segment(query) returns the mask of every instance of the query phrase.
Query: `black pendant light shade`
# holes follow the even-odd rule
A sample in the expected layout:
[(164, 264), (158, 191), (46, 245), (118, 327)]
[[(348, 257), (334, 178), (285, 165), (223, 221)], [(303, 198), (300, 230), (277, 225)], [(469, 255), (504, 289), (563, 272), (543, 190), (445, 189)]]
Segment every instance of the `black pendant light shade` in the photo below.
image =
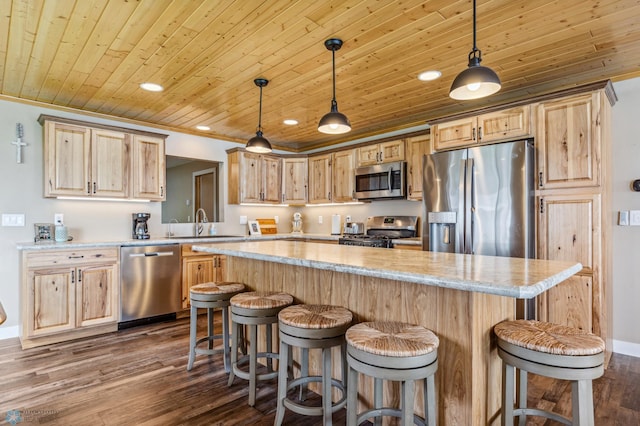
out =
[(493, 94), (500, 90), (501, 86), (500, 80), (496, 73), (490, 68), (480, 65), (481, 60), (481, 52), (476, 45), (476, 0), (473, 0), (473, 48), (469, 54), (468, 68), (459, 74), (453, 81), (450, 91), (450, 97), (457, 100), (466, 100), (482, 98)]
[(318, 127), (318, 131), (328, 134), (340, 134), (349, 132), (351, 128), (350, 122), (346, 116), (338, 111), (335, 91), (335, 52), (341, 48), (343, 43), (341, 39), (333, 38), (325, 41), (325, 47), (332, 52), (333, 78), (333, 96), (331, 104), (331, 111), (323, 116), (320, 121)]
[(271, 145), (267, 139), (263, 137), (263, 134), (261, 124), (262, 100), (262, 88), (268, 85), (268, 80), (259, 78), (254, 80), (255, 85), (260, 88), (259, 121), (257, 130), (256, 135), (250, 139), (246, 145), (246, 150), (251, 152), (260, 153), (268, 153), (272, 151)]

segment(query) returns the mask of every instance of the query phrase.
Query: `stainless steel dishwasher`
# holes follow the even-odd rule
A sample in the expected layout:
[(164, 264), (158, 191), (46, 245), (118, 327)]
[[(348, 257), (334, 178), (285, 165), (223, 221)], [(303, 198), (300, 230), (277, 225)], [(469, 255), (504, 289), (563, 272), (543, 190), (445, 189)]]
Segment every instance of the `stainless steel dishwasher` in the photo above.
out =
[(128, 246), (122, 246), (120, 251), (121, 269), (121, 305), (120, 328), (124, 328), (127, 321), (129, 326), (137, 323), (148, 322), (155, 318), (159, 320), (161, 316), (173, 315), (181, 309), (180, 244), (168, 244), (170, 245)]

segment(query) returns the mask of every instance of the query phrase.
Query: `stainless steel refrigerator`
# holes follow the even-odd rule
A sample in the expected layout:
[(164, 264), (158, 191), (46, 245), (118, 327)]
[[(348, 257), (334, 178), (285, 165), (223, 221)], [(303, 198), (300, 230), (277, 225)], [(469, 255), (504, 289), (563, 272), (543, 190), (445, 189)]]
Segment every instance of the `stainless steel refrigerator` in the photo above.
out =
[(425, 155), (423, 163), (423, 250), (525, 258), (534, 257), (534, 149), (532, 140), (522, 140)]

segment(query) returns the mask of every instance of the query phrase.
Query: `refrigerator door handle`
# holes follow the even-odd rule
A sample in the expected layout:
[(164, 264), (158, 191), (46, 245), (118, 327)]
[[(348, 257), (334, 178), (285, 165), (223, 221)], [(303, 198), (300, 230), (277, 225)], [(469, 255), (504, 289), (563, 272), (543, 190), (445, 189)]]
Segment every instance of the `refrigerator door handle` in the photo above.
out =
[(473, 235), (473, 220), (474, 208), (473, 204), (474, 181), (473, 177), (474, 167), (473, 159), (467, 159), (465, 166), (465, 179), (464, 206), (465, 204), (464, 213), (464, 232), (465, 237), (464, 246), (464, 253), (469, 254), (474, 254)]

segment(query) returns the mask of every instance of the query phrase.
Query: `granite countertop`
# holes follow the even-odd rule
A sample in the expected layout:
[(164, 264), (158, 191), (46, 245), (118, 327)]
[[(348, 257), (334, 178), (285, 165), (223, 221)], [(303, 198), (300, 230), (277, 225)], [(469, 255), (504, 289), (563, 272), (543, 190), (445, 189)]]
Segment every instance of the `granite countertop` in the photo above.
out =
[(581, 263), (514, 258), (415, 251), (409, 257), (405, 251), (376, 248), (338, 245), (328, 250), (326, 244), (300, 241), (269, 240), (260, 241), (229, 242), (221, 244), (195, 244), (193, 250), (279, 263), (354, 274), (468, 291), (478, 292), (517, 298), (533, 298), (573, 275), (582, 269)]

